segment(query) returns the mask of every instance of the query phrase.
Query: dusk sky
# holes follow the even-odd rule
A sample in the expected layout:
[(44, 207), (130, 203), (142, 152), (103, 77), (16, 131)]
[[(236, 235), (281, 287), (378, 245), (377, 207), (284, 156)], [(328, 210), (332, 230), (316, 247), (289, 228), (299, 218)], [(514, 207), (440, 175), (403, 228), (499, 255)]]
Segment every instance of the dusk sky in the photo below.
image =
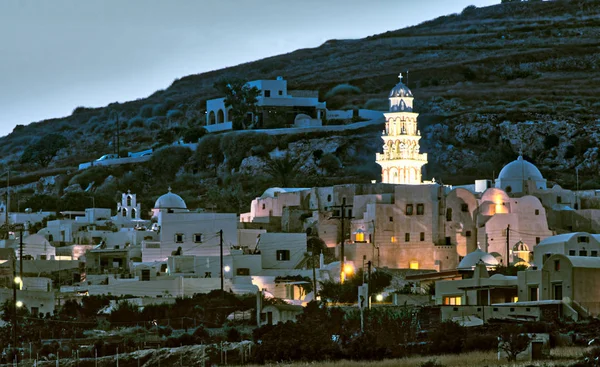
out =
[(174, 79), (288, 52), (301, 48), (317, 47), (329, 39), (359, 38), (416, 24), (442, 15), (460, 12), (468, 5), (485, 6), (498, 4), (501, 0), (301, 0), (297, 1), (281, 0), (100, 0), (93, 1), (68, 0), (1, 0), (0, 5), (0, 136), (10, 133), (16, 124), (26, 124), (44, 119), (68, 116), (76, 106), (99, 107), (116, 101), (121, 102), (145, 97), (170, 85)]

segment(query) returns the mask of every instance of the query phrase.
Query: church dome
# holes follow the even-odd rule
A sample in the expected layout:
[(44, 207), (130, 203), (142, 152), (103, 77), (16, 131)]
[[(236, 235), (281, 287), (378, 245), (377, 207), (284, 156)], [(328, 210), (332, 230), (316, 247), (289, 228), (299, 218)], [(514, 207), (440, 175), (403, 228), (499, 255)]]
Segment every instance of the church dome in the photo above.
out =
[(154, 207), (156, 209), (187, 209), (186, 203), (184, 201), (179, 195), (172, 193), (169, 187), (169, 192), (159, 197), (156, 201)]
[(543, 176), (537, 167), (533, 164), (523, 159), (524, 158), (520, 155), (517, 160), (510, 163), (503, 167), (499, 174), (498, 179), (503, 180), (517, 180), (522, 181), (526, 180), (539, 181), (544, 180)]
[(495, 257), (490, 254), (485, 252), (478, 248), (474, 251), (466, 255), (460, 262), (457, 268), (459, 270), (474, 270), (477, 264), (481, 261), (488, 267), (495, 267), (499, 265), (498, 261)]
[(411, 91), (406, 85), (401, 82), (399, 82), (391, 91), (389, 96), (390, 98), (397, 97), (413, 97), (413, 95)]

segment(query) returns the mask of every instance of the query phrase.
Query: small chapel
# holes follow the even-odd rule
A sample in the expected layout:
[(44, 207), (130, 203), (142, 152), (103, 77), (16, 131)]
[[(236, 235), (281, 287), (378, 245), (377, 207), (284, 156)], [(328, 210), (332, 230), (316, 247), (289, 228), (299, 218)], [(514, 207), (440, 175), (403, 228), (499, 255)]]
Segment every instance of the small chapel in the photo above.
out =
[(419, 142), (421, 138), (417, 125), (418, 113), (413, 111), (413, 95), (411, 91), (402, 81), (403, 75), (399, 74), (400, 81), (391, 91), (389, 95), (389, 112), (384, 113), (386, 121), (382, 137), (384, 142), (383, 153), (376, 154), (376, 161), (382, 168), (382, 183), (401, 184), (422, 184), (422, 168), (427, 162), (427, 153), (419, 153), (420, 146)]

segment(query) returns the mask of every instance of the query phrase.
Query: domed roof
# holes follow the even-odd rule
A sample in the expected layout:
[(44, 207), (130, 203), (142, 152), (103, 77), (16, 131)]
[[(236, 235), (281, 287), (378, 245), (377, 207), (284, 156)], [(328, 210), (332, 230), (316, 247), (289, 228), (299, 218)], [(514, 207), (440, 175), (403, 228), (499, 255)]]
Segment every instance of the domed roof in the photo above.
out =
[(521, 181), (526, 180), (534, 180), (532, 181), (544, 180), (543, 176), (537, 167), (533, 164), (527, 161), (526, 162), (520, 154), (517, 159), (503, 167), (498, 177), (499, 180), (517, 180)]
[(513, 247), (513, 251), (529, 251), (529, 247), (521, 240), (520, 241), (516, 243)]
[(389, 96), (390, 98), (395, 97), (413, 97), (413, 95), (411, 91), (406, 85), (401, 82), (399, 82), (391, 91)]
[(169, 192), (159, 197), (156, 201), (154, 207), (156, 209), (187, 209), (186, 203), (184, 201), (180, 196), (171, 192), (171, 188), (169, 188)]
[(490, 254), (485, 252), (478, 248), (474, 251), (466, 255), (460, 262), (457, 268), (459, 270), (473, 270), (477, 264), (481, 261), (488, 267), (494, 267), (500, 264), (495, 257)]

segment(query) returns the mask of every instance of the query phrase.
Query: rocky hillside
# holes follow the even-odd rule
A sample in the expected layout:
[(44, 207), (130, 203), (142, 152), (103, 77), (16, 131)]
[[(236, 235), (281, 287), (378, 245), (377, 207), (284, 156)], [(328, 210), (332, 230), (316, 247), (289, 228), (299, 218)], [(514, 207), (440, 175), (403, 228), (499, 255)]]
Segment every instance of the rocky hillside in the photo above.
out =
[[(357, 40), (331, 40), (316, 48), (298, 50), (294, 52), (212, 72), (184, 77), (147, 98), (121, 104), (115, 103), (103, 108), (77, 108), (71, 116), (16, 127), (11, 134), (0, 139), (0, 155), (7, 164), (22, 172), (41, 169), (18, 163), (24, 148), (50, 132), (58, 132), (69, 139), (69, 145), (50, 164), (50, 168), (68, 167), (113, 151), (114, 135), (119, 121), (121, 147), (127, 152), (147, 148), (158, 142), (165, 144), (182, 137), (193, 140), (198, 127), (204, 120), (205, 100), (219, 95), (212, 85), (219, 80), (236, 77), (249, 80), (285, 76), (291, 89), (318, 89), (330, 108), (355, 108), (385, 109), (387, 92), (397, 81), (397, 72), (409, 70), (408, 85), (414, 92), (423, 137), (422, 148), (430, 157), (426, 175), (450, 183), (466, 183), (477, 177), (492, 177), (522, 149), (527, 159), (535, 163), (549, 179), (568, 187), (575, 187), (575, 166), (580, 166), (580, 183), (585, 187), (599, 187), (597, 158), (599, 141), (598, 120), (600, 104), (595, 97), (600, 83), (600, 0), (586, 1), (535, 1), (500, 4), (484, 8), (467, 7), (459, 14), (448, 15), (415, 26)], [(233, 176), (249, 172), (243, 168), (263, 163), (235, 158), (236, 168), (227, 155), (216, 154), (222, 161), (202, 164), (208, 158), (189, 153), (189, 157), (197, 157), (196, 161), (182, 161), (175, 176), (192, 175), (195, 182), (213, 182), (207, 191), (228, 188)], [(329, 154), (326, 159), (332, 166), (357, 167), (372, 159), (379, 143), (376, 131), (370, 131), (368, 137), (372, 142), (360, 156), (348, 154), (363, 144), (367, 136), (345, 136), (346, 148)], [(329, 93), (336, 85), (348, 83), (359, 88), (350, 94)], [(353, 177), (342, 169), (332, 170), (327, 175), (340, 183)], [(268, 144), (254, 153), (243, 149), (245, 157), (275, 154)], [(127, 181), (127, 175), (137, 177), (134, 170), (121, 169), (114, 173), (117, 182)], [(158, 182), (151, 178), (144, 183), (147, 195), (156, 195)], [(263, 175), (266, 182), (253, 186), (250, 196), (271, 183), (269, 175)], [(370, 179), (377, 168), (367, 164), (368, 175), (355, 176)], [(62, 178), (66, 186), (73, 181), (73, 172)], [(315, 174), (325, 174), (316, 164)], [(291, 180), (290, 185), (310, 184)], [(224, 138), (222, 148), (231, 145)], [(323, 145), (313, 141), (310, 147)], [(143, 168), (151, 173), (152, 165)], [(303, 155), (312, 155), (317, 148)], [(357, 147), (348, 147), (353, 141)]]

